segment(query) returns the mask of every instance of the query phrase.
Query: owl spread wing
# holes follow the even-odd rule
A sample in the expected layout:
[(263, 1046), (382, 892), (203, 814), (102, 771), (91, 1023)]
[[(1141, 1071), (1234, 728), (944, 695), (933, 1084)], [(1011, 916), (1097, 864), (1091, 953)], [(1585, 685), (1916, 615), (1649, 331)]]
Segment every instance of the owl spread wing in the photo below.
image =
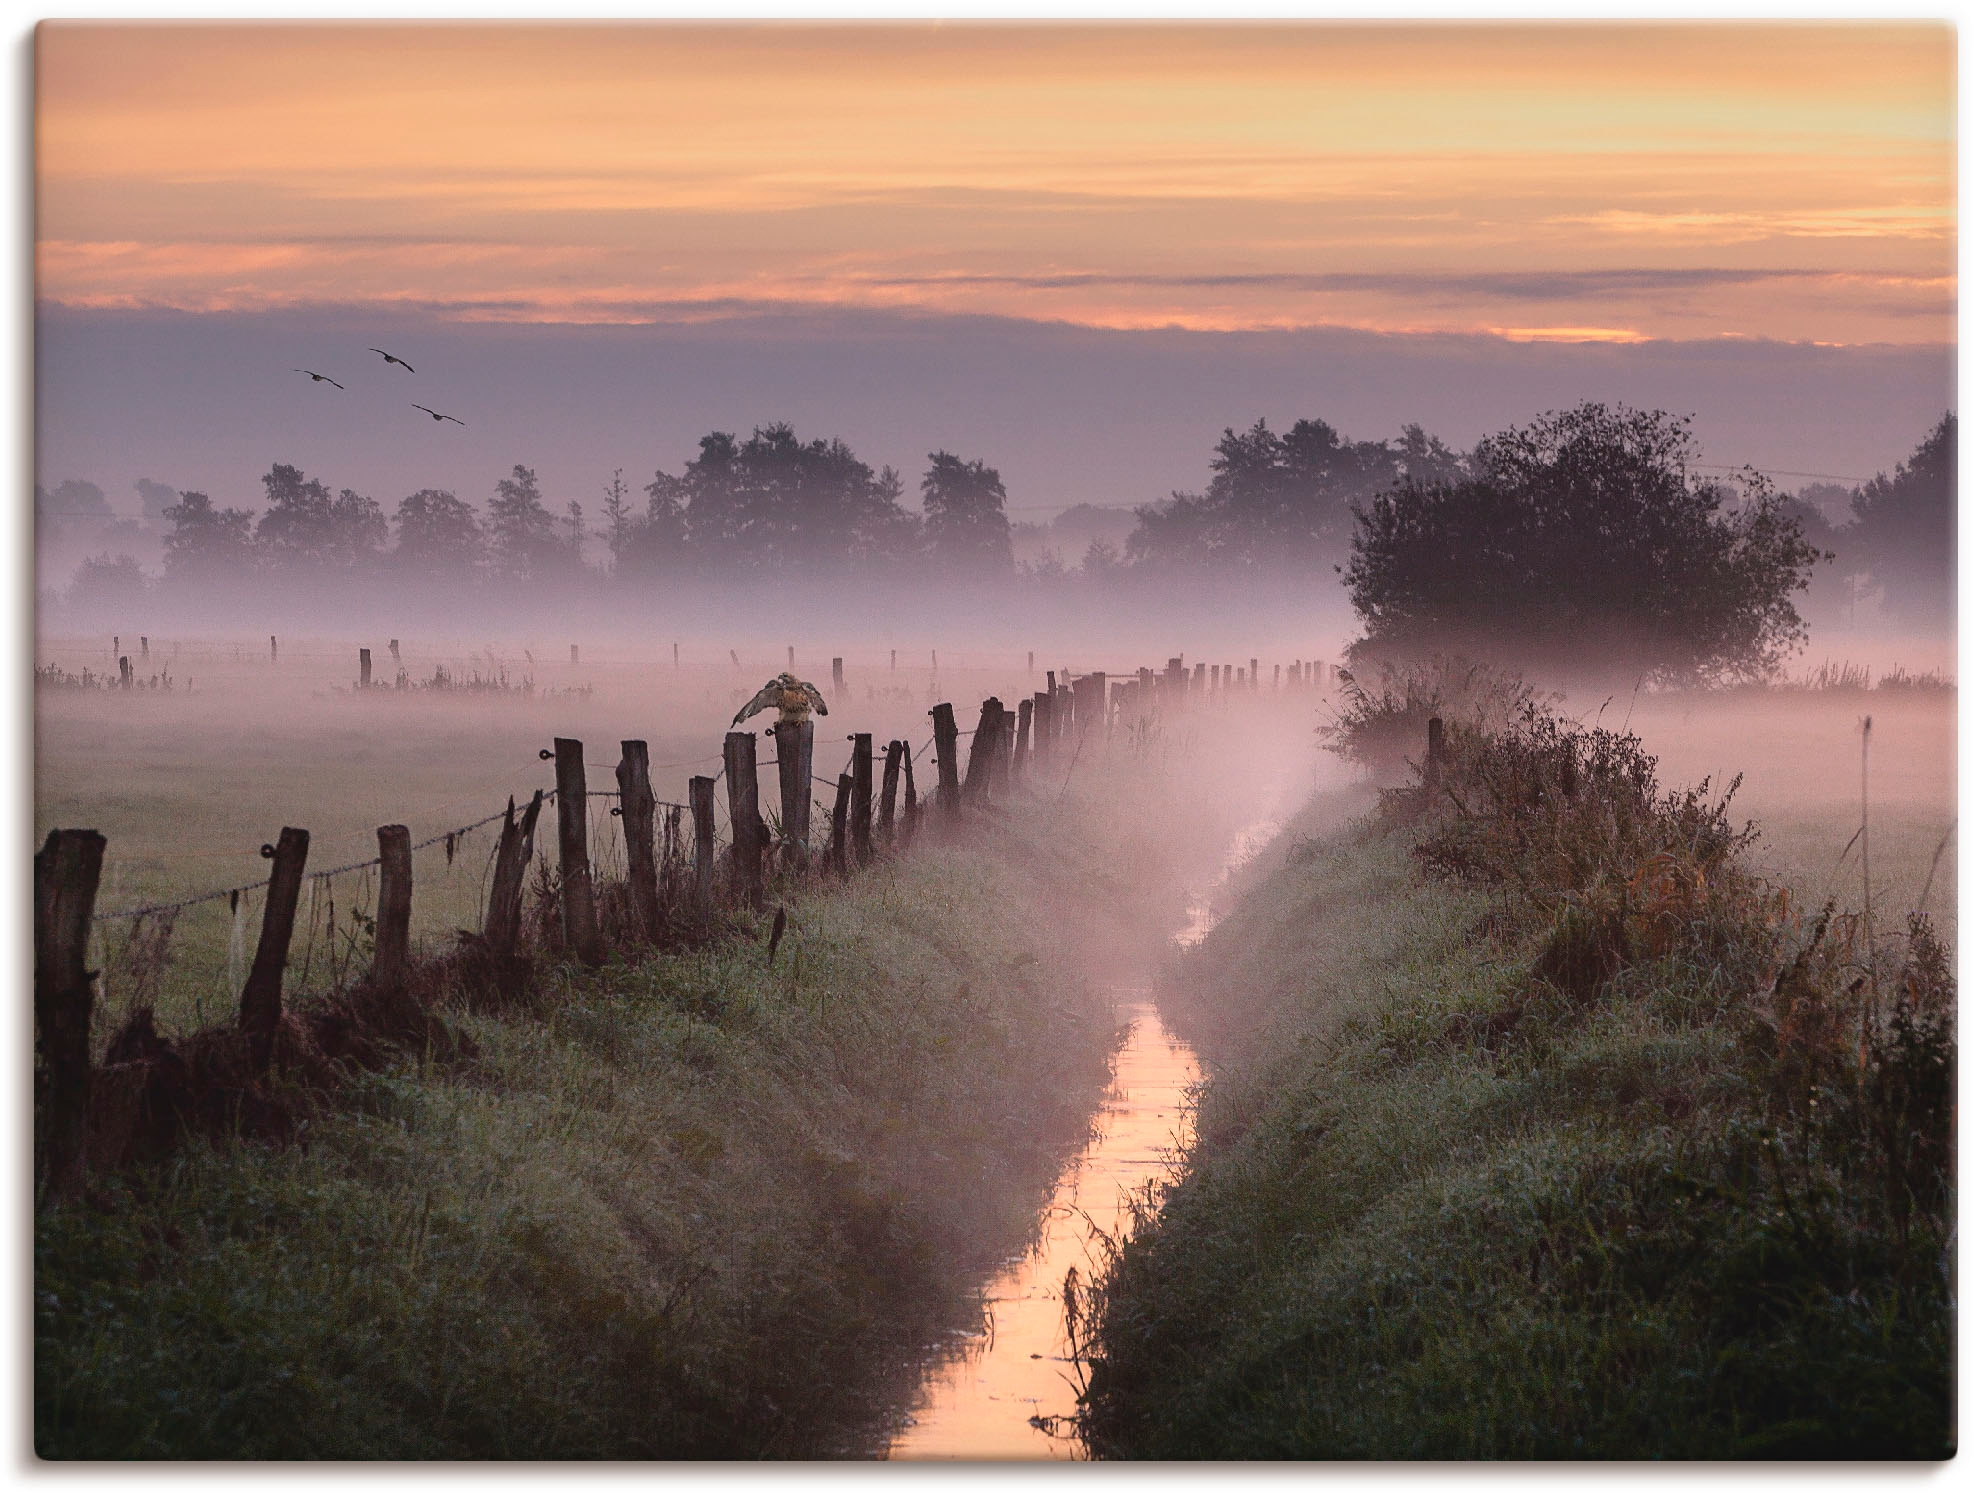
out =
[(778, 681), (771, 681), (744, 705), (734, 718), (733, 725), (737, 726), (751, 716), (779, 706), (780, 686)]

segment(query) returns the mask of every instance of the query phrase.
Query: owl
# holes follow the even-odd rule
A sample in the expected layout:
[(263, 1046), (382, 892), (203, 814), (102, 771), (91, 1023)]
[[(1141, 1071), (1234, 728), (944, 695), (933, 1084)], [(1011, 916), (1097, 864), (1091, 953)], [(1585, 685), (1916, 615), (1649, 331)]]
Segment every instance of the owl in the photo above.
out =
[(733, 723), (736, 727), (751, 716), (772, 708), (779, 710), (779, 724), (792, 724), (808, 720), (811, 709), (817, 714), (827, 716), (828, 708), (818, 689), (812, 684), (799, 679), (791, 673), (783, 672), (767, 683), (734, 717)]

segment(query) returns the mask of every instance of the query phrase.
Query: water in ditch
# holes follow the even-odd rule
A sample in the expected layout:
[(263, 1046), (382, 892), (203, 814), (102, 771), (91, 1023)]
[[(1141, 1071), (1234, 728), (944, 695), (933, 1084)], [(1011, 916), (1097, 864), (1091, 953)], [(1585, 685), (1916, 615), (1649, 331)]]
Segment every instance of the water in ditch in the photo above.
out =
[[(1190, 1048), (1165, 1030), (1147, 990), (1119, 991), (1119, 1005), (1130, 1026), (1115, 1062), (1113, 1080), (1084, 1149), (1063, 1170), (1041, 1220), (1039, 1238), (1027, 1253), (1010, 1261), (985, 1289), (984, 1328), (955, 1342), (927, 1378), (917, 1404), (887, 1448), (890, 1459), (1074, 1459), (1083, 1454), (1067, 1427), (1076, 1409), (1079, 1382), (1068, 1339), (1062, 1287), (1071, 1267), (1085, 1280), (1102, 1264), (1102, 1235), (1119, 1239), (1130, 1221), (1126, 1200), (1164, 1172), (1188, 1138), (1188, 1090), (1198, 1079), (1198, 1064)], [(1194, 900), (1175, 942), (1188, 945), (1203, 939), (1215, 918), (1212, 892), (1274, 836), (1279, 824), (1269, 820), (1251, 825), (1237, 836), (1218, 883)]]

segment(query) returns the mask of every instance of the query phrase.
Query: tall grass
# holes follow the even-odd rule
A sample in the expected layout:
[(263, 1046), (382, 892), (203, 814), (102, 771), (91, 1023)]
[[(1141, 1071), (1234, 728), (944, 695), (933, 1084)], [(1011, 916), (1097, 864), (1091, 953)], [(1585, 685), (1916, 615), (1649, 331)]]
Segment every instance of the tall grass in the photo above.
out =
[(1505, 727), (1451, 727), (1438, 793), (1396, 789), (1355, 832), (1309, 838), (1169, 977), (1165, 1008), (1214, 1073), (1200, 1098), (1196, 1147), (1089, 1294), (1082, 1435), (1099, 1454), (1138, 1457), (1940, 1457), (1952, 1454), (1954, 984), (1948, 959), (1921, 915), (1871, 953), (1857, 916), (1808, 907), (1743, 869), (1749, 834), (1706, 789), (1666, 794), (1634, 738), (1571, 724), (1527, 705)]

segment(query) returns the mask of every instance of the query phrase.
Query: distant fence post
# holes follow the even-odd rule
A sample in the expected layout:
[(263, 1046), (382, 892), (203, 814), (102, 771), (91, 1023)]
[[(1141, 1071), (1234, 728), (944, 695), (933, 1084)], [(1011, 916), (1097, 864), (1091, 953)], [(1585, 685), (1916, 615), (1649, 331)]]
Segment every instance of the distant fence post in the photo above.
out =
[(119, 684), (122, 689), (128, 690), (133, 687), (133, 670), (131, 662), (127, 655), (120, 655), (118, 659), (119, 675)]
[(514, 819), (514, 800), (510, 797), (497, 850), (495, 868), (484, 927), (485, 941), (498, 960), (511, 960), (518, 951), (521, 906), (526, 868), (532, 855), (534, 836), (544, 794), (536, 789), (519, 825)]
[(960, 777), (959, 773), (956, 718), (951, 703), (941, 702), (930, 710), (933, 723), (938, 781), (938, 796), (943, 816), (948, 823), (956, 823), (960, 816)]
[(270, 635), (270, 663), (278, 663), (278, 641), (276, 635)]
[(140, 636), (140, 658), (142, 662), (147, 664), (149, 660), (148, 636)]
[(843, 658), (839, 657), (833, 657), (831, 662), (832, 672), (832, 690), (840, 696), (844, 688)]
[(600, 965), (605, 957), (596, 910), (587, 847), (587, 795), (583, 745), (578, 739), (556, 738), (554, 744), (561, 886), (565, 939), (582, 963), (592, 968)]
[(852, 774), (846, 772), (839, 775), (836, 795), (832, 811), (832, 834), (830, 852), (831, 863), (839, 875), (847, 875), (850, 867), (847, 839), (849, 807), (854, 785)]
[(616, 770), (628, 878), (633, 905), (645, 939), (655, 941), (660, 931), (660, 911), (655, 839), (656, 829), (656, 801), (650, 784), (648, 745), (644, 740), (622, 740), (622, 757)]
[(380, 872), (371, 981), (376, 985), (388, 987), (401, 982), (409, 960), (409, 938), (413, 885), (412, 853), (409, 828), (401, 824), (378, 827)]
[(774, 728), (781, 806), (781, 826), (784, 839), (791, 847), (793, 861), (798, 868), (806, 868), (811, 851), (810, 842), (814, 720), (778, 723)]
[(48, 1078), (41, 1151), (47, 1194), (53, 1198), (74, 1196), (82, 1185), (90, 1088), (90, 1038), (94, 978), (86, 967), (86, 951), (107, 839), (94, 830), (53, 830), (34, 860), (34, 1007), (38, 1049)]
[(877, 823), (877, 837), (887, 847), (895, 842), (895, 820), (903, 744), (900, 740), (894, 739), (887, 743)]
[(688, 796), (694, 829), (694, 878), (695, 891), (701, 911), (707, 909), (712, 902), (715, 862), (715, 801), (716, 779), (706, 776), (694, 776), (689, 781)]
[(728, 783), (729, 815), (736, 880), (744, 901), (751, 907), (758, 907), (762, 898), (762, 827), (759, 813), (755, 734), (748, 731), (728, 731), (724, 744), (725, 771)]
[(867, 863), (872, 855), (873, 765), (873, 739), (871, 733), (857, 733), (852, 736), (852, 796), (850, 806), (850, 823), (852, 845), (859, 865)]
[(398, 638), (390, 638), (388, 642), (388, 649), (394, 666), (401, 665), (402, 660)]
[(273, 862), (258, 945), (240, 1000), (239, 1023), (248, 1038), (250, 1058), (256, 1076), (267, 1072), (282, 1012), (282, 984), (309, 844), (308, 831), (284, 826), (276, 846), (262, 848)]
[(372, 660), (370, 648), (359, 648), (359, 687), (365, 689), (370, 688), (372, 673)]
[(1031, 734), (1035, 703), (1032, 698), (1024, 698), (1018, 703), (1016, 733), (1011, 769), (1010, 781), (1024, 780), (1032, 739)]

